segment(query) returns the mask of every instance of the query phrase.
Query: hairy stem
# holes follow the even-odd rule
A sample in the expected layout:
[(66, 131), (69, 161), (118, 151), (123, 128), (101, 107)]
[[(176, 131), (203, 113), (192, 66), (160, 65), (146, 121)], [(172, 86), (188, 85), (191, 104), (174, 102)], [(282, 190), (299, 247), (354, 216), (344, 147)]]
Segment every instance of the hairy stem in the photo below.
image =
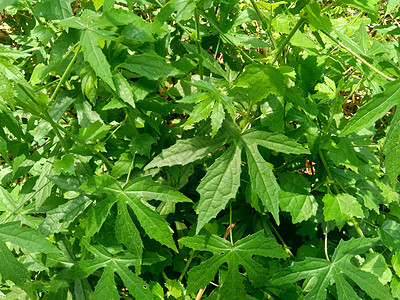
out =
[(348, 47), (337, 39), (332, 36), (328, 33), (324, 31), (321, 31), (334, 42), (341, 47), (347, 51), (372, 70), (381, 76), (390, 81), (394, 81), (396, 79), (387, 75), (375, 67), (367, 61), (361, 56)]
[(296, 32), (301, 26), (305, 21), (305, 19), (304, 18), (300, 18), (299, 20), (290, 32), (285, 39), (279, 46), (271, 62), (271, 64), (274, 64), (277, 60), (279, 57), (279, 56), (291, 39)]
[(264, 28), (264, 29), (267, 33), (273, 49), (277, 48), (276, 47), (276, 43), (271, 33), (269, 24), (268, 23), (264, 15), (260, 10), (258, 6), (255, 1), (256, 0), (250, 0), (254, 9), (255, 9), (256, 13), (258, 16)]
[(200, 79), (203, 80), (203, 59), (201, 53), (201, 45), (200, 26), (200, 15), (198, 10), (196, 7), (195, 12), (195, 18), (196, 36), (196, 41), (197, 49), (199, 57), (199, 67)]

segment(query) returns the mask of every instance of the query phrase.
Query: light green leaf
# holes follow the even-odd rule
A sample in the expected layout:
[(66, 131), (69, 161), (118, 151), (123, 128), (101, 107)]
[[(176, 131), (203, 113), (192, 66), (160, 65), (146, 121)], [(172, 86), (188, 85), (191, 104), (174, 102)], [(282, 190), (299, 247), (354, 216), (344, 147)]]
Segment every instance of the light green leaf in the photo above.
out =
[(265, 147), (274, 151), (286, 153), (291, 154), (308, 154), (309, 152), (307, 149), (303, 148), (300, 144), (293, 140), (280, 133), (269, 132), (264, 130), (261, 128), (253, 128), (245, 131), (242, 137), (245, 143), (249, 145), (256, 144)]
[(19, 206), (14, 199), (7, 190), (0, 186), (0, 202), (1, 206), (5, 208), (7, 212), (14, 212), (17, 208)]
[(249, 170), (251, 181), (251, 186), (261, 200), (266, 209), (271, 212), (277, 224), (279, 225), (279, 193), (280, 189), (275, 177), (272, 171), (272, 169), (264, 159), (259, 152), (256, 144), (246, 144), (246, 154)]
[(125, 185), (122, 192), (130, 197), (150, 199), (158, 200), (168, 202), (192, 202), (191, 200), (179, 192), (174, 188), (154, 181), (148, 176), (143, 176), (134, 179)]
[(142, 54), (138, 54), (136, 55), (132, 55), (127, 58), (126, 62), (120, 66), (124, 68), (141, 76), (143, 76), (154, 80), (172, 76), (178, 72), (173, 66), (165, 62), (161, 57)]
[(42, 0), (34, 4), (33, 11), (37, 16), (46, 18), (52, 20), (60, 20), (68, 18), (73, 15), (71, 7), (72, 0)]
[(92, 123), (86, 128), (81, 128), (80, 127), (79, 134), (82, 139), (90, 141), (104, 138), (110, 130), (112, 126), (103, 124), (99, 121), (95, 121), (97, 122)]
[(370, 101), (359, 108), (357, 112), (353, 118), (348, 122), (343, 130), (340, 134), (341, 137), (350, 133), (358, 131), (363, 128), (367, 128), (384, 115), (391, 108), (398, 103), (400, 96), (400, 79), (390, 82), (385, 85), (385, 92), (374, 95)]
[(126, 205), (126, 202), (122, 201), (118, 201), (118, 213), (115, 224), (115, 235), (118, 242), (124, 244), (126, 248), (138, 257), (140, 261), (142, 260), (143, 246), (142, 240), (139, 232), (132, 220), (129, 214), (128, 209)]
[(202, 120), (206, 120), (210, 115), (214, 108), (215, 100), (213, 97), (210, 97), (206, 99), (198, 103), (198, 104), (194, 106), (193, 110), (190, 115), (190, 116), (187, 120), (184, 125), (189, 125), (198, 122)]
[(209, 137), (205, 136), (198, 136), (193, 138), (187, 139), (178, 140), (174, 145), (164, 150), (148, 164), (145, 168), (145, 170), (156, 167), (161, 167), (179, 165), (185, 165), (198, 160), (205, 158), (208, 154), (212, 152), (223, 144), (225, 140), (224, 138), (217, 138), (213, 139)]
[(235, 86), (238, 87), (245, 88), (248, 96), (252, 101), (253, 104), (260, 101), (264, 98), (271, 94), (279, 95), (283, 94), (285, 89), (284, 78), (280, 72), (276, 69), (270, 66), (258, 64), (252, 64), (245, 67), (245, 71), (241, 74), (235, 82)]
[(386, 263), (385, 258), (379, 253), (367, 253), (366, 256), (366, 260), (363, 264), (360, 269), (376, 275), (377, 276), (378, 276), (380, 282), (384, 285), (392, 280), (392, 273), (387, 264)]
[[(109, 64), (106, 57), (102, 51), (100, 47), (99, 42), (100, 38), (94, 31), (88, 30), (82, 34), (81, 39), (85, 60), (89, 62), (90, 65), (99, 77), (106, 83), (115, 91), (116, 88), (112, 79), (112, 75)], [(110, 35), (107, 36), (103, 35), (103, 39), (107, 38), (108, 39), (112, 39), (112, 36)]]
[(307, 294), (305, 299), (326, 299), (326, 289), (333, 281), (336, 285), (339, 293), (339, 299), (357, 299), (351, 287), (347, 282), (347, 277), (353, 281), (372, 298), (388, 300), (392, 298), (387, 288), (380, 283), (377, 276), (361, 270), (352, 264), (350, 261), (355, 255), (362, 254), (374, 245), (378, 240), (377, 238), (373, 239), (361, 238), (355, 239), (353, 238), (348, 241), (341, 240), (335, 251), (331, 261), (324, 259), (307, 257), (304, 261), (296, 262), (291, 266), (275, 274), (269, 284), (278, 285), (286, 285), (304, 279), (314, 278), (315, 281), (311, 289)]
[(334, 220), (338, 228), (340, 229), (344, 226), (347, 221), (351, 220), (352, 217), (364, 217), (363, 211), (361, 206), (354, 197), (348, 194), (337, 194), (339, 195), (326, 194), (322, 200), (324, 203), (324, 215), (326, 221)]
[(216, 136), (215, 135), (221, 127), (222, 125), (223, 120), (225, 119), (225, 115), (224, 108), (222, 103), (223, 102), (218, 99), (217, 99), (214, 104), (213, 109), (211, 113), (211, 119), (212, 133), (212, 137)]
[(313, 1), (304, 8), (305, 12), (307, 12), (309, 21), (312, 26), (317, 30), (324, 30), (328, 32), (329, 32), (332, 26), (332, 25), (328, 17), (324, 15), (321, 15), (321, 10), (320, 5), (315, 1)]
[(198, 223), (196, 229), (196, 233), (198, 233), (202, 227), (219, 213), (223, 209), (231, 199), (235, 198), (238, 189), (240, 185), (241, 161), (241, 149), (236, 145), (231, 145), (229, 149), (210, 166), (206, 174), (201, 181), (197, 189), (200, 194), (200, 201), (198, 207)]
[(282, 189), (279, 194), (280, 202), (280, 206), (282, 210), (290, 213), (292, 217), (292, 223), (298, 223), (307, 220), (316, 214), (318, 206), (318, 204), (313, 195), (311, 195), (311, 189), (308, 182), (306, 178), (300, 174), (294, 173), (283, 173), (279, 178), (281, 185)]
[(342, 0), (342, 3), (353, 7), (358, 8), (362, 10), (370, 13), (374, 15), (378, 15), (378, 9), (377, 2), (378, 4), (379, 0)]
[(112, 266), (108, 266), (104, 268), (104, 269), (100, 279), (97, 284), (93, 295), (94, 299), (102, 299), (119, 300), (120, 296), (116, 287), (115, 281), (114, 278), (114, 271)]
[(50, 211), (46, 212), (46, 217), (43, 222), (38, 228), (38, 232), (43, 235), (47, 236), (52, 233), (56, 233), (60, 232), (64, 229), (80, 215), (86, 208), (91, 202), (90, 200), (81, 195), (74, 199), (72, 199), (65, 203)]
[(388, 14), (394, 11), (396, 7), (400, 4), (400, 0), (388, 0), (387, 3), (386, 10), (385, 14)]
[(396, 111), (391, 123), (389, 130), (386, 136), (386, 139), (383, 145), (382, 149), (385, 156), (385, 160), (386, 174), (390, 181), (392, 187), (396, 187), (395, 186), (397, 182), (397, 178), (400, 172), (400, 144), (399, 146), (400, 140), (400, 110), (396, 108)]
[(133, 96), (133, 92), (131, 87), (125, 77), (119, 72), (114, 72), (113, 77), (112, 76), (119, 98), (120, 98), (126, 103), (130, 105), (131, 107), (135, 108), (135, 104)]
[(5, 242), (10, 242), (19, 246), (32, 252), (49, 253), (58, 253), (61, 251), (59, 249), (41, 235), (37, 233), (34, 229), (29, 228), (20, 226), (20, 222), (9, 222), (0, 225), (0, 241)]

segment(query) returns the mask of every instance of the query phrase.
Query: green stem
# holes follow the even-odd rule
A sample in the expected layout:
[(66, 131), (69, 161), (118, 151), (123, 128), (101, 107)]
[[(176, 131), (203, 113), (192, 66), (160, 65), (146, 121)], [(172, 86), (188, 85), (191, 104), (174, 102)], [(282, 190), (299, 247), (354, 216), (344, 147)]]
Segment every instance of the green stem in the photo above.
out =
[(303, 18), (300, 18), (299, 20), (287, 36), (283, 42), (279, 45), (278, 49), (277, 49), (272, 61), (271, 60), (271, 64), (274, 64), (277, 60), (279, 57), (279, 56), (291, 39), (295, 33), (301, 26), (305, 21), (307, 19)]
[(64, 82), (69, 71), (72, 66), (72, 65), (76, 59), (78, 54), (79, 54), (80, 46), (76, 45), (72, 48), (76, 48), (75, 51), (76, 51), (74, 56), (68, 65), (64, 72), (55, 89), (49, 101), (51, 103), (55, 98), (61, 86)]
[(196, 39), (197, 49), (199, 57), (199, 67), (200, 79), (203, 80), (203, 60), (201, 52), (201, 45), (200, 26), (200, 17), (198, 9), (196, 7), (195, 12), (195, 19), (196, 35)]
[[(270, 227), (275, 235), (281, 243), (286, 253), (288, 253), (290, 256), (295, 257), (288, 246), (286, 244), (281, 236), (274, 226), (272, 224), (268, 224), (270, 225)], [(269, 221), (268, 223), (270, 223)]]
[(193, 250), (191, 250), (190, 255), (188, 259), (180, 276), (178, 279), (178, 280), (180, 283), (183, 279), (186, 273), (189, 268), (192, 261), (195, 257), (197, 255), (197, 251)]
[(274, 40), (269, 28), (270, 27), (264, 15), (260, 10), (258, 6), (255, 1), (256, 0), (250, 0), (263, 26), (265, 31), (266, 31), (271, 42), (272, 48), (275, 49), (276, 47), (276, 45), (275, 40)]
[(361, 56), (355, 52), (350, 48), (341, 42), (337, 39), (332, 36), (328, 33), (324, 31), (321, 31), (334, 42), (341, 47), (357, 58), (360, 61), (371, 69), (378, 74), (386, 79), (390, 81), (392, 81), (396, 80), (396, 79), (389, 76), (384, 73), (375, 67), (367, 61)]
[(233, 230), (232, 226), (233, 228), (232, 223), (232, 204), (230, 204), (230, 212), (229, 219), (230, 217), (229, 224), (229, 230), (230, 240), (232, 247), (234, 244), (233, 239), (232, 228)]
[(94, 154), (100, 157), (105, 164), (108, 170), (111, 171), (113, 167), (112, 163), (101, 153), (95, 149), (92, 145), (88, 144), (87, 141), (86, 141), (82, 139), (78, 136), (70, 132), (64, 128), (60, 125), (56, 123), (55, 124), (58, 128), (60, 130), (70, 137), (71, 138), (82, 145)]
[(61, 134), (57, 127), (56, 123), (54, 121), (46, 109), (44, 112), (45, 120), (50, 123), (51, 126), (55, 133), (59, 139), (61, 144), (64, 149), (65, 153), (68, 153), (68, 146), (64, 138)]

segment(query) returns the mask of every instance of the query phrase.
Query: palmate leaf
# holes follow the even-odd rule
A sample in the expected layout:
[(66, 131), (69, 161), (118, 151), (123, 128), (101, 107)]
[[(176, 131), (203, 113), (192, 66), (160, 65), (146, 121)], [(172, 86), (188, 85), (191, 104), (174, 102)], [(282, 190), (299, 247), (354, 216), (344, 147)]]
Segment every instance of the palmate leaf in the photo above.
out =
[(384, 92), (374, 95), (370, 101), (358, 109), (357, 113), (354, 116), (347, 124), (344, 128), (340, 134), (340, 137), (367, 127), (371, 125), (385, 114), (391, 108), (398, 103), (400, 96), (400, 79), (397, 80), (393, 81), (386, 84)]
[(271, 279), (270, 284), (275, 285), (285, 285), (296, 282), (303, 279), (315, 278), (310, 291), (306, 295), (305, 299), (327, 299), (327, 288), (333, 281), (336, 285), (339, 299), (359, 299), (353, 289), (347, 281), (348, 277), (371, 297), (377, 299), (393, 299), (387, 288), (380, 283), (376, 275), (363, 271), (353, 265), (350, 261), (355, 255), (362, 254), (377, 243), (379, 239), (360, 238), (356, 239), (353, 238), (348, 241), (341, 240), (332, 257), (332, 262), (324, 259), (307, 257), (304, 261), (296, 262), (291, 266), (278, 273)]
[(197, 234), (204, 225), (218, 214), (223, 209), (224, 209), (228, 202), (235, 197), (240, 185), (241, 161), (241, 148), (237, 145), (231, 145), (229, 149), (211, 165), (206, 174), (202, 179), (197, 189), (200, 195), (200, 201), (198, 207), (198, 212), (199, 216), (196, 231)]
[(239, 276), (238, 271), (239, 265), (245, 269), (249, 279), (256, 286), (261, 286), (264, 282), (268, 271), (251, 258), (255, 255), (274, 258), (286, 258), (287, 254), (279, 244), (274, 239), (266, 237), (263, 230), (237, 241), (232, 247), (231, 243), (215, 235), (205, 236), (184, 237), (178, 241), (182, 244), (197, 251), (208, 251), (214, 254), (211, 258), (192, 268), (188, 273), (189, 277), (188, 286), (188, 293), (192, 293), (205, 286), (214, 279), (215, 275), (222, 264), (228, 263), (228, 272), (224, 280), (221, 284), (221, 288), (219, 292), (221, 299), (245, 299), (237, 296), (247, 296), (243, 284), (243, 279)]
[(212, 136), (213, 138), (221, 127), (225, 117), (224, 107), (227, 111), (233, 120), (235, 116), (235, 109), (233, 103), (229, 97), (221, 92), (212, 82), (202, 81), (200, 82), (187, 82), (190, 84), (198, 88), (207, 91), (205, 92), (199, 92), (191, 94), (177, 101), (183, 103), (196, 103), (190, 116), (184, 125), (190, 125), (199, 121), (208, 119), (209, 116), (211, 118)]
[(150, 177), (140, 177), (133, 180), (122, 187), (115, 178), (105, 174), (98, 177), (93, 177), (81, 186), (81, 189), (94, 193), (107, 193), (111, 198), (103, 205), (108, 209), (103, 209), (102, 205), (99, 209), (93, 211), (96, 231), (89, 229), (88, 231), (93, 234), (100, 229), (106, 218), (109, 211), (114, 203), (118, 200), (126, 202), (132, 209), (143, 228), (150, 238), (152, 238), (172, 249), (177, 251), (172, 236), (172, 232), (166, 220), (151, 208), (149, 204), (143, 204), (142, 199), (149, 200), (153, 199), (168, 202), (191, 202), (191, 200), (173, 188), (153, 181)]
[(100, 18), (99, 14), (89, 10), (85, 10), (80, 17), (73, 17), (62, 20), (59, 24), (62, 26), (74, 28), (82, 30), (80, 41), (83, 48), (84, 59), (88, 62), (98, 76), (114, 90), (116, 90), (112, 77), (111, 68), (104, 53), (103, 53), (99, 43), (101, 41), (111, 40), (115, 37), (112, 32), (100, 29), (100, 27), (110, 25), (108, 24), (99, 24), (93, 21)]
[[(137, 299), (153, 299), (153, 296), (145, 281), (129, 269), (130, 266), (139, 266), (141, 262), (135, 255), (126, 252), (121, 252), (117, 254), (113, 254), (107, 251), (104, 247), (90, 245), (85, 239), (81, 239), (82, 243), (88, 251), (94, 255), (94, 259), (90, 260), (85, 260), (76, 262), (69, 272), (68, 277), (71, 279), (82, 279), (88, 276), (100, 268), (104, 268), (102, 276), (96, 286), (94, 294), (107, 295), (107, 300), (115, 298), (108, 298), (110, 296), (114, 297), (117, 295), (114, 280), (114, 272), (116, 272), (122, 280), (124, 284), (128, 289), (129, 293)], [(163, 257), (153, 257), (146, 261), (143, 261), (143, 264), (149, 264), (163, 260)]]

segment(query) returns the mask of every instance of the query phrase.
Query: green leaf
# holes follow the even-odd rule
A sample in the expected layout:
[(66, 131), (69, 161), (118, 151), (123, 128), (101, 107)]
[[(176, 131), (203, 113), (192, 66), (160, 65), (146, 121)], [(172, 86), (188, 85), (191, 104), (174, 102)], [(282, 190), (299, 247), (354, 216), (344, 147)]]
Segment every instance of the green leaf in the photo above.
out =
[(164, 61), (161, 57), (157, 56), (152, 56), (144, 54), (138, 54), (136, 55), (132, 55), (127, 58), (126, 62), (121, 65), (121, 67), (126, 69), (141, 76), (147, 77), (147, 78), (155, 80), (171, 76), (178, 72), (174, 67)]
[(7, 211), (9, 212), (13, 212), (17, 209), (19, 205), (18, 204), (10, 194), (9, 192), (2, 187), (0, 185), (0, 203), (3, 208)]
[(316, 214), (318, 206), (317, 202), (313, 195), (311, 195), (311, 189), (309, 183), (305, 177), (300, 174), (294, 173), (283, 173), (279, 178), (281, 185), (282, 189), (279, 194), (280, 202), (280, 208), (284, 211), (291, 213), (293, 223), (299, 223), (307, 220)]
[(114, 72), (113, 77), (112, 76), (119, 98), (121, 99), (132, 107), (135, 108), (135, 104), (132, 89), (125, 77), (119, 72)]
[(241, 150), (238, 145), (231, 145), (229, 149), (210, 166), (206, 174), (201, 181), (197, 189), (200, 195), (200, 201), (198, 207), (198, 213), (199, 215), (196, 229), (196, 233), (198, 233), (202, 227), (219, 213), (223, 209), (224, 209), (228, 202), (235, 197), (240, 184), (241, 162)]
[(103, 35), (105, 34), (99, 36), (96, 32), (88, 30), (82, 34), (81, 41), (83, 49), (84, 56), (86, 61), (88, 61), (90, 65), (99, 77), (106, 83), (115, 91), (116, 88), (112, 79), (113, 78), (110, 67), (106, 57), (100, 48), (99, 41), (105, 39), (109, 40), (113, 38), (112, 34)]
[(364, 217), (363, 211), (361, 206), (354, 197), (348, 194), (337, 194), (339, 195), (326, 194), (322, 200), (324, 203), (324, 215), (326, 221), (334, 220), (338, 228), (340, 229), (344, 226), (347, 221), (351, 220), (352, 217)]
[(386, 10), (385, 14), (388, 14), (394, 11), (396, 7), (400, 4), (400, 1), (398, 0), (388, 0), (387, 3)]
[(73, 15), (71, 7), (72, 0), (42, 0), (35, 3), (33, 11), (36, 15), (52, 20), (60, 20), (68, 18)]
[(291, 154), (308, 154), (309, 151), (293, 140), (280, 133), (275, 133), (266, 131), (261, 128), (253, 128), (245, 131), (242, 137), (245, 143), (249, 145), (256, 144), (265, 147), (274, 151), (286, 153)]
[(114, 278), (114, 271), (111, 265), (104, 268), (104, 269), (100, 279), (97, 284), (94, 292), (93, 297), (96, 299), (105, 299), (116, 300), (120, 299), (120, 296), (116, 287), (115, 281)]
[(139, 277), (135, 274), (130, 271), (127, 266), (124, 265), (117, 261), (114, 262), (115, 270), (121, 278), (123, 282), (128, 289), (130, 293), (137, 299), (152, 300), (154, 299), (151, 291), (145, 281), (144, 281)]
[(187, 139), (178, 140), (174, 145), (164, 150), (148, 164), (145, 168), (145, 170), (156, 167), (161, 167), (179, 165), (186, 165), (192, 162), (205, 158), (208, 154), (212, 152), (223, 144), (226, 138), (217, 138), (213, 139), (209, 137), (205, 136), (198, 136), (193, 138)]
[(46, 217), (43, 222), (38, 228), (38, 232), (43, 235), (47, 236), (53, 233), (57, 233), (68, 227), (68, 225), (76, 219), (86, 208), (91, 202), (83, 196), (78, 196), (76, 199), (72, 199), (65, 203), (50, 211), (46, 212)]
[(378, 5), (377, 7), (378, 0), (342, 0), (342, 3), (353, 7), (358, 8), (362, 10), (370, 13), (374, 15), (378, 15)]
[(142, 240), (139, 232), (132, 220), (129, 214), (128, 209), (125, 202), (121, 201), (118, 201), (118, 213), (115, 224), (115, 235), (118, 242), (124, 244), (126, 248), (138, 257), (140, 261), (142, 260), (143, 246)]
[(3, 242), (0, 242), (0, 273), (3, 279), (12, 281), (16, 284), (22, 287), (26, 285), (26, 281), (30, 278), (29, 272), (23, 264), (17, 260)]
[(150, 238), (152, 238), (156, 240), (162, 244), (172, 249), (176, 252), (178, 252), (176, 246), (172, 237), (172, 230), (166, 220), (151, 208), (146, 205), (134, 196), (130, 196), (126, 194), (123, 194), (119, 196), (120, 199), (125, 200), (132, 209), (141, 225)]
[[(216, 273), (222, 264), (228, 263), (228, 273), (221, 284), (230, 287), (235, 283), (239, 282), (236, 276), (239, 265), (245, 269), (251, 281), (259, 284), (261, 279), (257, 277), (261, 274), (265, 275), (266, 271), (262, 266), (251, 258), (255, 255), (274, 258), (286, 258), (287, 254), (283, 249), (274, 239), (266, 237), (263, 231), (259, 231), (236, 242), (232, 245), (226, 240), (215, 235), (186, 237), (179, 240), (180, 243), (195, 250), (213, 252), (213, 256), (199, 265), (192, 268), (189, 270), (188, 293), (194, 292), (208, 284), (214, 277)], [(247, 295), (240, 283), (237, 290), (238, 294)], [(221, 293), (225, 292), (227, 288), (222, 288)], [(261, 281), (265, 280), (265, 276)]]
[(101, 201), (98, 201), (96, 204), (91, 206), (87, 213), (88, 222), (89, 226), (86, 227), (86, 236), (89, 237), (93, 236), (94, 234), (98, 232), (104, 223), (108, 215), (111, 208), (117, 200), (114, 197), (110, 196), (105, 199)]
[(103, 124), (99, 121), (96, 121), (88, 126), (87, 128), (81, 128), (79, 134), (82, 139), (87, 140), (96, 140), (104, 138), (110, 130), (112, 126)]
[(398, 222), (391, 220), (385, 220), (381, 226), (379, 227), (378, 232), (379, 236), (384, 244), (394, 251), (400, 250), (400, 225)]
[(304, 8), (305, 12), (307, 12), (309, 21), (312, 26), (317, 30), (324, 30), (328, 32), (329, 32), (332, 26), (332, 25), (328, 17), (324, 15), (320, 15), (321, 11), (320, 5), (317, 2), (313, 1)]
[(391, 124), (384, 143), (382, 149), (385, 156), (385, 160), (386, 174), (390, 181), (392, 188), (396, 185), (398, 176), (400, 172), (400, 149), (399, 145), (400, 137), (400, 110), (397, 108), (395, 114), (391, 122)]
[(366, 256), (366, 260), (360, 269), (376, 275), (377, 276), (378, 276), (380, 282), (384, 285), (392, 280), (392, 273), (387, 264), (386, 263), (385, 258), (379, 253), (367, 253)]
[(260, 101), (264, 98), (271, 94), (279, 95), (283, 95), (285, 88), (284, 82), (284, 78), (280, 72), (276, 69), (270, 66), (258, 64), (252, 64), (245, 67), (245, 71), (241, 74), (235, 82), (235, 86), (238, 87), (245, 88), (248, 96), (252, 101), (253, 104)]
[(277, 224), (279, 225), (279, 193), (280, 189), (275, 177), (272, 171), (272, 169), (264, 159), (259, 152), (256, 144), (246, 144), (246, 154), (249, 171), (251, 182), (251, 186), (261, 200), (266, 209), (271, 212)]
[(9, 222), (0, 225), (0, 241), (6, 242), (10, 242), (19, 246), (32, 252), (47, 253), (58, 253), (61, 251), (59, 249), (41, 235), (37, 233), (34, 229), (29, 228), (20, 226), (20, 222)]
[(357, 113), (354, 116), (346, 125), (340, 134), (341, 137), (350, 133), (358, 131), (363, 128), (367, 128), (380, 118), (391, 108), (398, 103), (398, 100), (400, 96), (400, 79), (390, 82), (385, 85), (385, 92), (374, 95), (370, 101), (358, 109)]
[(150, 199), (153, 199), (168, 202), (192, 202), (191, 200), (179, 192), (175, 188), (153, 181), (151, 177), (143, 176), (135, 179), (126, 184), (123, 189), (123, 194), (127, 195), (130, 197)]
[(150, 146), (157, 142), (155, 140), (151, 135), (147, 134), (141, 134), (140, 136), (134, 137), (129, 145), (132, 155), (137, 154), (135, 153), (149, 157), (150, 157), (150, 152), (151, 148), (152, 147)]
[(304, 261), (296, 262), (291, 266), (286, 268), (279, 272), (271, 279), (270, 284), (277, 285), (286, 285), (304, 279), (314, 278), (315, 280), (305, 299), (327, 299), (327, 294), (326, 289), (333, 281), (336, 285), (338, 290), (339, 299), (355, 299), (356, 294), (347, 282), (347, 277), (353, 281), (364, 291), (373, 298), (382, 299), (393, 299), (386, 287), (381, 284), (376, 276), (370, 273), (362, 271), (351, 263), (350, 259), (359, 254), (363, 253), (373, 246), (378, 240), (377, 238), (373, 239), (361, 238), (355, 239), (353, 238), (348, 241), (341, 240), (332, 257), (332, 262), (324, 259), (307, 257)]

